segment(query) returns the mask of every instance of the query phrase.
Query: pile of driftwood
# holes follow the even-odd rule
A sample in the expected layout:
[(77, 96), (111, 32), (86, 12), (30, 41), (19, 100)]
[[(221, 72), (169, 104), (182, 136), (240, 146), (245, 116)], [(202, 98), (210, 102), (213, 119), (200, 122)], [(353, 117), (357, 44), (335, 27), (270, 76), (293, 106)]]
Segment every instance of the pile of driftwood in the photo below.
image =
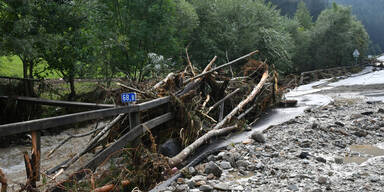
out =
[[(188, 66), (182, 71), (170, 73), (163, 79), (144, 90), (138, 86), (128, 86), (125, 82), (118, 83), (124, 91), (135, 91), (143, 101), (165, 96), (171, 96), (171, 107), (175, 117), (172, 124), (167, 127), (169, 135), (152, 135), (151, 129), (147, 127), (147, 139), (150, 143), (146, 150), (142, 148), (146, 144), (132, 145), (133, 148), (123, 150), (132, 157), (128, 166), (134, 170), (120, 171), (117, 175), (121, 180), (113, 185), (109, 184), (99, 188), (95, 188), (93, 175), (91, 181), (93, 191), (110, 191), (125, 183), (142, 188), (146, 184), (147, 190), (162, 179), (164, 175), (175, 173), (175, 167), (180, 167), (185, 160), (198, 148), (214, 137), (226, 134), (236, 130), (241, 130), (253, 124), (264, 111), (280, 101), (281, 92), (278, 86), (278, 75), (273, 65), (269, 65), (265, 62), (251, 59), (259, 51), (255, 51), (222, 65), (215, 66), (216, 55), (201, 72), (194, 67), (190, 60), (186, 49), (187, 60)], [(121, 114), (104, 127), (96, 129), (86, 135), (93, 134), (92, 139), (84, 150), (51, 171), (51, 173), (56, 173), (55, 178), (87, 152), (98, 150), (102, 146), (107, 146), (126, 132), (132, 120), (130, 116)], [(183, 150), (174, 156), (166, 157), (158, 153), (156, 146), (165, 138), (176, 138), (182, 144)], [(150, 113), (160, 115), (164, 113), (161, 109), (149, 111), (141, 115), (142, 119)], [(145, 173), (143, 177), (135, 180), (132, 177), (141, 175), (143, 171), (154, 171)], [(70, 136), (68, 139), (80, 137), (85, 135)], [(51, 151), (51, 155), (60, 145)]]

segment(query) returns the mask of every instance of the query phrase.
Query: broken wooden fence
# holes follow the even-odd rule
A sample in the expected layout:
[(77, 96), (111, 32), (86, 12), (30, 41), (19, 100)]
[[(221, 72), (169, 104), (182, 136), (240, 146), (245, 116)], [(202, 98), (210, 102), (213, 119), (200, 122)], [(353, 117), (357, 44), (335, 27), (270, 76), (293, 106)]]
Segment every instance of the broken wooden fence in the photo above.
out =
[[(101, 109), (59, 116), (14, 123), (2, 125), (0, 125), (0, 136), (7, 136), (17, 134), (30, 132), (32, 137), (32, 159), (29, 158), (28, 154), (24, 154), (28, 180), (28, 184), (34, 187), (36, 186), (36, 181), (39, 181), (40, 177), (40, 158), (41, 154), (40, 149), (40, 131), (43, 130), (92, 120), (109, 117), (125, 113), (130, 113), (130, 124), (131, 130), (123, 136), (116, 142), (99, 153), (83, 167), (79, 170), (89, 169), (94, 170), (108, 157), (113, 153), (119, 150), (131, 141), (143, 134), (148, 130), (153, 128), (170, 120), (174, 117), (172, 113), (166, 113), (148, 121), (143, 123), (140, 122), (140, 112), (144, 111), (169, 103), (171, 97), (163, 97), (139, 104), (132, 104), (128, 106), (122, 106), (111, 108)], [(61, 102), (48, 102), (41, 100), (40, 101), (46, 104), (64, 104)], [(32, 98), (21, 97), (17, 98), (27, 102)], [(108, 107), (107, 105), (97, 105), (93, 107)], [(83, 176), (79, 173), (76, 177), (79, 178)], [(69, 105), (74, 105), (74, 103), (70, 103)], [(83, 106), (89, 106), (88, 104)]]

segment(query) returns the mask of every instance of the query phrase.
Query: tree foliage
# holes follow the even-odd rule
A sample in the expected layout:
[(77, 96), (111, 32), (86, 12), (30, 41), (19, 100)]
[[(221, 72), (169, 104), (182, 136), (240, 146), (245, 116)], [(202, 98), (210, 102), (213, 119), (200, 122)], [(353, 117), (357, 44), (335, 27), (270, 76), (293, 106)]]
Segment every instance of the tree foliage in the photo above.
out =
[(330, 67), (344, 65), (353, 63), (353, 59), (352, 54), (355, 49), (359, 50), (361, 54), (360, 58), (364, 58), (368, 49), (369, 37), (362, 24), (351, 13), (351, 8), (340, 6), (334, 3), (332, 7), (322, 12), (319, 17), (313, 29), (312, 36), (311, 54), (313, 59), (311, 63), (316, 66)]
[(221, 63), (241, 56), (255, 50), (259, 50), (258, 59), (265, 60), (276, 65), (281, 72), (303, 71), (318, 68), (350, 64), (352, 60), (351, 54), (356, 47), (364, 57), (370, 40), (363, 26), (351, 13), (351, 8), (335, 5), (327, 10), (328, 0), (227, 0), (157, 0), (71, 0), (52, 1), (30, 0), (26, 1), (4, 0), (0, 2), (0, 55), (19, 56), (24, 63), (24, 77), (38, 77), (33, 71), (34, 66), (40, 62), (48, 63), (48, 69), (59, 71), (70, 85), (72, 92), (70, 96), (75, 96), (74, 79), (88, 77), (104, 78), (109, 81), (113, 77), (123, 75), (133, 80), (143, 80), (159, 73), (166, 73), (166, 69), (183, 67), (184, 48), (189, 46), (189, 53), (194, 64), (203, 67), (217, 54)]
[(230, 60), (254, 50), (260, 50), (261, 55), (261, 59), (267, 59), (281, 68), (288, 69), (290, 66), (290, 47), (292, 44), (289, 34), (284, 30), (282, 25), (283, 17), (280, 16), (278, 11), (273, 8), (271, 4), (266, 4), (260, 0), (255, 1), (251, 0), (227, 0), (207, 1), (195, 0), (191, 2), (194, 5), (199, 16), (200, 26), (194, 32), (192, 38), (192, 45), (191, 54), (196, 62), (204, 66), (215, 55), (219, 56), (222, 62), (226, 61), (227, 54)]

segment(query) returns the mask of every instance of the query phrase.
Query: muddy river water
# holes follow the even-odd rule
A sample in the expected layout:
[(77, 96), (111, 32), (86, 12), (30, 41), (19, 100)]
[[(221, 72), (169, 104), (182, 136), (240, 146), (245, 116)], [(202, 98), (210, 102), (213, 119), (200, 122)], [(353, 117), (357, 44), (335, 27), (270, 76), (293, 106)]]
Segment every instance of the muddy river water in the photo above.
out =
[[(284, 96), (288, 99), (294, 99), (298, 100), (298, 106), (293, 108), (279, 108), (271, 110), (254, 125), (252, 131), (236, 134), (229, 136), (224, 139), (209, 146), (200, 152), (202, 154), (208, 151), (223, 147), (233, 143), (241, 142), (255, 131), (261, 131), (271, 126), (283, 123), (303, 113), (306, 108), (322, 106), (326, 105), (333, 101), (332, 97), (343, 97), (360, 98), (369, 101), (384, 101), (384, 70), (374, 71), (372, 67), (368, 67), (358, 74), (342, 78), (336, 82), (330, 79), (322, 80), (306, 85), (301, 86), (291, 91)], [(78, 152), (85, 146), (89, 140), (90, 136), (81, 138), (73, 139), (69, 142), (61, 147), (51, 158), (47, 158), (47, 153), (68, 136), (68, 134), (78, 134), (87, 132), (94, 128), (94, 124), (87, 127), (79, 129), (69, 129), (58, 135), (50, 136), (42, 136), (41, 144), (42, 148), (42, 171), (47, 170), (59, 164), (72, 156)], [(20, 183), (25, 183), (26, 179), (24, 161), (22, 155), (24, 151), (30, 152), (30, 146), (12, 146), (7, 148), (0, 148), (0, 167), (5, 173), (9, 181), (10, 191), (17, 190)], [(362, 163), (371, 157), (380, 156), (384, 156), (384, 144), (380, 144), (376, 146), (367, 145), (365, 146), (350, 146), (351, 152), (365, 153), (368, 157), (360, 158), (350, 158), (346, 157), (345, 162), (349, 162)], [(73, 167), (68, 172), (77, 168), (89, 160), (90, 155), (86, 155)], [(200, 155), (197, 155), (193, 158), (198, 159)], [(64, 173), (63, 177), (67, 176)]]

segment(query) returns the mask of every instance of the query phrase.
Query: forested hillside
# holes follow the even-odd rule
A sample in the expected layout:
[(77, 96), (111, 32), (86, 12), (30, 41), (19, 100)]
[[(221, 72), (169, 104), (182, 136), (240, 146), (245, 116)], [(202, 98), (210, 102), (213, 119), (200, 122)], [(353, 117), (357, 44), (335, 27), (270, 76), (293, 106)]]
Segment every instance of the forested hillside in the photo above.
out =
[[(351, 54), (355, 48), (360, 49), (361, 59), (366, 55), (369, 38), (363, 26), (351, 13), (351, 9), (336, 4), (325, 10), (326, 1), (308, 1), (293, 4), (286, 10), (292, 17), (282, 16), (276, 6), (263, 0), (219, 0), (215, 1), (195, 0), (162, 0), (158, 1), (142, 0), (99, 0), (85, 1), (81, 0), (45, 1), (36, 0), (26, 1), (5, 0), (0, 2), (0, 56), (18, 56), (23, 64), (23, 76), (31, 78), (46, 78), (47, 72), (56, 72), (71, 85), (71, 95), (75, 95), (74, 78), (104, 78), (107, 82), (113, 77), (125, 77), (138, 81), (166, 74), (169, 70), (182, 69), (185, 65), (185, 48), (188, 47), (192, 62), (197, 66), (205, 66), (213, 55), (217, 55), (221, 63), (241, 56), (255, 50), (261, 51), (254, 59), (265, 60), (271, 64), (275, 64), (281, 73), (290, 73), (319, 68), (346, 65), (353, 63)], [(45, 63), (45, 70), (35, 70), (41, 63)], [(7, 65), (3, 62), (0, 66)]]
[[(281, 11), (282, 15), (285, 15), (292, 16), (295, 14), (296, 10), (297, 7), (300, 1), (301, 0), (268, 0), (278, 7)], [(314, 19), (315, 20), (321, 12), (323, 10), (327, 8), (329, 4), (329, 0), (304, 0), (304, 1), (308, 8), (310, 12)]]
[(356, 15), (359, 20), (361, 20), (370, 36), (372, 43), (370, 50), (373, 54), (381, 53), (384, 48), (384, 0), (334, 0), (339, 4), (352, 6), (352, 11), (354, 15)]

